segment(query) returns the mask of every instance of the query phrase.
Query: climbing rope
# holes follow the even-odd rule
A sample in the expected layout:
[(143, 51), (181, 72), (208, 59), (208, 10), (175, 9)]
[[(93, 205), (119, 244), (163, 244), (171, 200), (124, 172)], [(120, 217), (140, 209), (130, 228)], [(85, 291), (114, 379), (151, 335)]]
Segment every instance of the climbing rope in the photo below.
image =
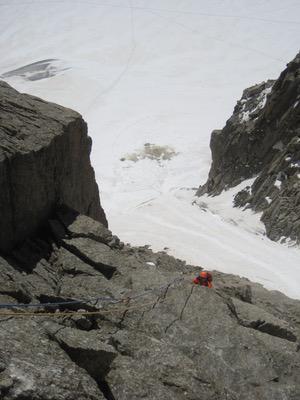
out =
[(101, 315), (128, 312), (135, 310), (144, 308), (148, 306), (153, 306), (156, 302), (152, 301), (138, 305), (134, 305), (126, 307), (119, 308), (108, 310), (86, 311), (67, 311), (45, 312), (0, 312), (0, 317), (46, 317), (44, 316), (51, 317), (65, 317), (75, 315), (79, 316), (80, 315), (84, 316), (88, 315), (92, 316), (93, 315)]
[(33, 308), (48, 307), (52, 307), (63, 306), (80, 304), (89, 303), (95, 301), (100, 301), (105, 302), (105, 301), (113, 303), (113, 302), (117, 302), (119, 301), (112, 298), (106, 297), (97, 297), (99, 298), (84, 299), (78, 300), (74, 300), (58, 302), (38, 303), (26, 303), (10, 304), (12, 303), (4, 304), (0, 303), (0, 309), (3, 308), (9, 309), (14, 308)]
[[(177, 277), (171, 281), (157, 288), (153, 288), (133, 296), (128, 296), (117, 299), (106, 297), (99, 297), (86, 300), (76, 300), (60, 302), (27, 304), (23, 303), (17, 304), (0, 304), (0, 308), (13, 309), (35, 307), (54, 307), (88, 303), (93, 302), (105, 302), (109, 304), (129, 303), (129, 302), (149, 295), (154, 292), (160, 292), (167, 289), (176, 283), (184, 280), (184, 277)], [(137, 305), (132, 305), (127, 307), (117, 308), (109, 310), (85, 311), (72, 311), (38, 312), (27, 312), (29, 311), (21, 312), (0, 312), (0, 317), (6, 316), (13, 317), (22, 317), (45, 316), (56, 317), (76, 315), (94, 315), (116, 313), (131, 311), (133, 309), (143, 308), (149, 305), (153, 305), (157, 303), (157, 300)]]

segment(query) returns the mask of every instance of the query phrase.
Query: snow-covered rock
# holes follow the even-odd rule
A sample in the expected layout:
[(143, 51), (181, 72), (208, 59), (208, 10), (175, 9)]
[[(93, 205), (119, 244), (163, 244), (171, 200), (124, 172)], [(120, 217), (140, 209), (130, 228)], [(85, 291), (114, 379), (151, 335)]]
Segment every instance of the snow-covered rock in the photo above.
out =
[(257, 211), (263, 211), (261, 219), (265, 223), (267, 235), (274, 240), (278, 240), (284, 236), (300, 242), (300, 224), (299, 220), (300, 206), (300, 188), (298, 176), (299, 172), (300, 144), (299, 145), (300, 126), (298, 101), (300, 90), (300, 52), (287, 66), (276, 82), (270, 81), (245, 90), (242, 98), (235, 107), (233, 115), (227, 122), (223, 130), (212, 132), (211, 147), (213, 161), (207, 183), (198, 190), (199, 195), (206, 192), (210, 194), (219, 194), (223, 189), (237, 185), (245, 179), (257, 176), (251, 188), (251, 194), (242, 198), (241, 193), (237, 195), (236, 205), (250, 207)]

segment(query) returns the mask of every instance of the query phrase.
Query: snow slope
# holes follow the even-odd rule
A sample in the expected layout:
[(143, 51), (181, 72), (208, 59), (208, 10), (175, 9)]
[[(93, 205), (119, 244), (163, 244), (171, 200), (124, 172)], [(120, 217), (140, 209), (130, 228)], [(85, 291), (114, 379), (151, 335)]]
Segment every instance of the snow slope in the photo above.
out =
[[(190, 189), (205, 181), (210, 163), (209, 137), (212, 129), (223, 127), (243, 89), (268, 78), (275, 78), (299, 50), (300, 24), (300, 2), (293, 0), (211, 0), (133, 0), (0, 0), (0, 72), (8, 82), (18, 89), (73, 108), (81, 112), (89, 125), (89, 132), (94, 142), (92, 158), (101, 192), (102, 202), (107, 213), (111, 229), (125, 241), (135, 244), (151, 244), (154, 249), (168, 247), (170, 253), (196, 264), (242, 275), (262, 283), (268, 288), (281, 290), (291, 296), (300, 298), (300, 250), (268, 241), (258, 215), (232, 209), (233, 190), (217, 198), (201, 198), (202, 206), (192, 205), (194, 191)], [(143, 148), (145, 143), (172, 146), (178, 154), (169, 161), (141, 160), (137, 162), (120, 159)], [(14, 70), (36, 62), (50, 59), (50, 61), (31, 66), (19, 71)]]

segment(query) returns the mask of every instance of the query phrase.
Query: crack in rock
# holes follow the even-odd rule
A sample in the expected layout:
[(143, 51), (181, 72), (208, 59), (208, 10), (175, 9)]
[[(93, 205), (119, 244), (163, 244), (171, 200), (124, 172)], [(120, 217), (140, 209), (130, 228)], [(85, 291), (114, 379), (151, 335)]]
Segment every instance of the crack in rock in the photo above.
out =
[(165, 335), (167, 332), (177, 321), (182, 320), (183, 314), (193, 292), (195, 286), (193, 285), (190, 292), (187, 297), (180, 313), (179, 317), (173, 320), (165, 329)]
[(107, 400), (116, 400), (112, 393), (110, 388), (105, 379), (105, 377), (110, 370), (111, 363), (118, 354), (115, 349), (111, 345), (101, 342), (99, 337), (95, 331), (84, 332), (77, 329), (57, 325), (57, 324), (48, 322), (43, 326), (50, 339), (56, 341), (59, 345), (68, 355), (73, 362), (83, 369), (92, 377)]
[(288, 324), (283, 320), (277, 318), (256, 306), (251, 304), (246, 303), (234, 298), (231, 298), (226, 301), (228, 308), (237, 321), (239, 325), (247, 328), (251, 328), (270, 335), (276, 337), (293, 342), (297, 342), (297, 337)]

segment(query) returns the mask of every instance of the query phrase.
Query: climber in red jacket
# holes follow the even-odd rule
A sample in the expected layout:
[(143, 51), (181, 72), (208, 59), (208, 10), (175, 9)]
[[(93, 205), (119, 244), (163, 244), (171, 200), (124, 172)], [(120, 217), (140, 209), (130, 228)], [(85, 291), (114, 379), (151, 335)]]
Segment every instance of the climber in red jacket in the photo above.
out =
[(199, 275), (193, 279), (193, 283), (198, 284), (201, 286), (206, 286), (204, 287), (212, 288), (212, 275), (210, 272), (206, 271), (201, 271)]

